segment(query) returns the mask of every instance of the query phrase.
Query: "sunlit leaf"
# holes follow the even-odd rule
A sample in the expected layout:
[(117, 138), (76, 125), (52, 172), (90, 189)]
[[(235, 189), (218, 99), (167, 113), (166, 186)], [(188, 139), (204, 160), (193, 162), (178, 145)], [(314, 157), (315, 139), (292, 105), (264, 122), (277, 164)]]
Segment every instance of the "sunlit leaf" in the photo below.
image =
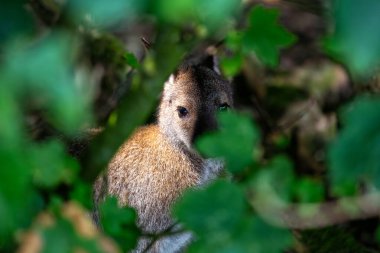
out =
[(295, 42), (295, 36), (278, 23), (279, 11), (276, 9), (268, 9), (261, 6), (257, 6), (251, 11), (248, 22), (249, 25), (243, 36), (242, 42), (245, 50), (254, 52), (263, 63), (271, 67), (275, 67), (279, 61), (279, 50), (288, 46)]

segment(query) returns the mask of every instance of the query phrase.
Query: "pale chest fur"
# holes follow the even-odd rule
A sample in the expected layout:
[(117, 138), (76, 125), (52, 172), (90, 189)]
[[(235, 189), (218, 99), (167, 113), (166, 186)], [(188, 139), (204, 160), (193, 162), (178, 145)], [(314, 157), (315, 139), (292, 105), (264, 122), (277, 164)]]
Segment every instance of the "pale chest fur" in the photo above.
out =
[(194, 153), (186, 152), (175, 147), (161, 134), (156, 126), (149, 126), (141, 129), (126, 143), (122, 146), (109, 165), (107, 179), (108, 177), (108, 193), (117, 196), (121, 205), (128, 205), (133, 207), (137, 210), (141, 227), (148, 232), (155, 232), (166, 228), (171, 222), (170, 213), (170, 209), (173, 203), (187, 188), (196, 186), (208, 179), (209, 169), (207, 169), (207, 175), (203, 175), (203, 168), (206, 163), (203, 159)]

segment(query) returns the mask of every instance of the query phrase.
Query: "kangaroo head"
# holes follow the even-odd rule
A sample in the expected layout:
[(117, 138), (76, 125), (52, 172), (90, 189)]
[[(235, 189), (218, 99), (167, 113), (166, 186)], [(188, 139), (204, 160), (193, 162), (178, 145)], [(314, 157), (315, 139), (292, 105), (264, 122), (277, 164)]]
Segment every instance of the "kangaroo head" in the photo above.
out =
[(207, 131), (214, 130), (217, 126), (216, 113), (221, 110), (226, 110), (232, 106), (232, 90), (229, 82), (222, 77), (216, 65), (215, 56), (207, 56), (197, 62), (191, 61), (185, 61), (169, 78), (164, 86), (164, 90), (159, 109), (158, 123), (161, 131), (176, 143), (183, 143), (190, 149), (193, 142), (197, 136)]

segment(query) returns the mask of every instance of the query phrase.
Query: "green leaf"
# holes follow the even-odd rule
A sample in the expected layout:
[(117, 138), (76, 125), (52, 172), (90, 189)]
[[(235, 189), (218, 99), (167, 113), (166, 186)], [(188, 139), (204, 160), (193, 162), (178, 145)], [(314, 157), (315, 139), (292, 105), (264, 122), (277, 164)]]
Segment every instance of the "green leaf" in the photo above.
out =
[(280, 253), (282, 252), (293, 244), (293, 238), (291, 234), (288, 230), (277, 228), (269, 225), (257, 217), (249, 217), (244, 223), (243, 231), (241, 233), (241, 237), (239, 237), (239, 240), (244, 243), (245, 249), (246, 250), (242, 252), (268, 253)]
[(57, 223), (53, 227), (42, 230), (42, 234), (44, 241), (49, 242), (44, 245), (42, 252), (45, 253), (64, 253), (69, 252), (73, 249), (73, 245), (76, 238), (75, 230), (72, 226), (68, 221), (63, 219), (59, 219)]
[(268, 174), (269, 178), (270, 178), (271, 184), (278, 195), (283, 199), (288, 201), (292, 199), (293, 191), (293, 185), (296, 179), (295, 178), (293, 169), (293, 165), (289, 159), (285, 156), (279, 155), (270, 160), (268, 164), (263, 167), (262, 170), (264, 173)]
[(242, 190), (237, 185), (224, 181), (217, 181), (203, 189), (191, 190), (184, 194), (183, 198), (178, 201), (174, 208), (174, 214), (185, 228), (192, 230), (196, 233), (196, 241), (189, 248), (188, 252), (230, 252), (243, 253), (247, 252), (264, 253), (279, 253), (287, 247), (291, 246), (292, 240), (291, 234), (287, 231), (269, 226), (258, 218), (251, 215), (247, 215), (247, 207)]
[(225, 76), (230, 77), (232, 77), (236, 75), (241, 69), (243, 62), (243, 58), (242, 54), (234, 54), (234, 56), (230, 57), (225, 57), (221, 59), (221, 67), (223, 72)]
[(200, 16), (202, 21), (212, 30), (213, 30), (227, 24), (227, 20), (235, 14), (237, 14), (240, 8), (240, 0), (210, 0), (208, 1), (198, 0), (196, 4), (198, 11), (198, 16)]
[(368, 75), (380, 65), (380, 35), (378, 26), (380, 22), (380, 2), (376, 0), (349, 1), (332, 0), (333, 26), (333, 33), (328, 36), (324, 41), (325, 47), (329, 54), (345, 63), (354, 74), (362, 76)]
[(77, 173), (79, 170), (79, 164), (72, 158), (67, 155), (63, 144), (57, 141), (51, 141), (43, 143), (37, 145), (30, 150), (31, 154), (34, 159), (33, 168), (32, 166), (34, 180), (37, 185), (41, 185), (45, 187), (53, 187), (58, 185), (59, 183), (64, 182), (68, 184), (72, 183), (76, 177)]
[(262, 6), (258, 6), (253, 8), (250, 14), (248, 23), (249, 23), (248, 29), (245, 32), (242, 39), (243, 47), (246, 51), (254, 51), (259, 60), (260, 60), (265, 64), (271, 67), (275, 67), (279, 61), (279, 50), (289, 46), (294, 43), (296, 39), (294, 35), (278, 24), (279, 11), (276, 9), (268, 9)]
[(91, 116), (90, 105), (94, 87), (84, 73), (76, 72), (73, 68), (72, 56), (75, 55), (76, 46), (75, 42), (68, 34), (60, 33), (54, 33), (44, 39), (32, 44), (15, 44), (8, 46), (5, 50), (5, 73), (13, 78), (13, 82), (6, 84), (10, 90), (9, 85), (15, 85), (12, 88), (19, 97), (27, 97), (29, 102), (35, 107), (45, 109), (43, 111), (51, 123), (61, 130), (71, 134), (90, 122)]
[(242, 40), (244, 35), (244, 32), (232, 30), (227, 35), (225, 41), (226, 46), (231, 50), (234, 52), (239, 52), (241, 49)]
[(188, 252), (200, 252), (231, 253), (229, 252), (238, 253), (245, 253), (249, 252), (260, 253), (279, 253), (283, 252), (292, 245), (293, 241), (291, 233), (286, 230), (273, 227), (267, 224), (257, 217), (247, 216), (243, 216), (238, 228), (234, 231), (230, 231), (229, 236), (219, 237), (211, 237), (210, 234), (205, 234), (191, 245), (190, 246)]
[(214, 157), (222, 157), (225, 159), (227, 167), (231, 172), (240, 172), (253, 162), (253, 150), (259, 139), (259, 132), (257, 128), (253, 123), (249, 117), (230, 112), (223, 112), (218, 115), (220, 125), (220, 129), (216, 132), (205, 134), (196, 141), (196, 146), (203, 155)]
[(138, 62), (138, 61), (133, 53), (128, 52), (126, 53), (125, 53), (124, 57), (128, 65), (129, 65), (134, 68), (137, 68), (141, 65)]
[(173, 211), (175, 216), (186, 228), (190, 229), (200, 236), (208, 234), (211, 237), (221, 237), (225, 236), (237, 227), (244, 212), (245, 205), (243, 192), (235, 185), (224, 181), (216, 181), (204, 189), (192, 190), (186, 192), (182, 198), (175, 204)]
[(31, 163), (29, 153), (27, 149), (21, 149), (9, 148), (0, 144), (0, 163), (2, 167), (0, 170), (0, 177), (2, 181), (0, 185), (0, 245), (9, 243), (11, 236), (16, 228), (21, 226), (25, 226), (30, 223), (33, 216), (40, 207), (40, 203), (35, 196), (35, 192), (30, 181), (30, 169)]
[(158, 17), (167, 22), (187, 26), (193, 24), (203, 25), (212, 30), (219, 29), (225, 26), (229, 20), (233, 15), (237, 14), (240, 8), (240, 1), (236, 0), (212, 0), (208, 1), (198, 0), (183, 0), (179, 1), (163, 0), (158, 0), (155, 7)]
[(25, 0), (15, 0), (13, 1), (2, 1), (0, 9), (0, 43), (3, 43), (5, 39), (9, 39), (13, 37), (22, 35), (25, 33), (31, 32), (33, 29), (33, 25), (34, 21), (32, 16), (30, 12), (24, 6), (26, 2)]
[(95, 239), (88, 239), (78, 234), (71, 222), (63, 218), (59, 218), (55, 221), (54, 225), (46, 228), (41, 228), (40, 231), (42, 237), (43, 245), (42, 253), (63, 253), (79, 251), (89, 252), (96, 253), (102, 253), (101, 247), (99, 241)]
[(90, 184), (79, 181), (75, 183), (73, 191), (70, 194), (70, 199), (76, 201), (89, 210), (91, 210), (93, 207), (92, 189), (92, 185)]
[(109, 197), (99, 206), (100, 214), (100, 220), (105, 233), (110, 236), (116, 241), (117, 241), (124, 251), (132, 250), (136, 245), (139, 234), (136, 222), (137, 215), (134, 209), (125, 207), (123, 208), (119, 208), (116, 197)]
[(2, 146), (7, 149), (13, 150), (25, 145), (24, 144), (24, 138), (23, 131), (24, 129), (21, 123), (22, 116), (21, 111), (17, 103), (13, 88), (13, 78), (4, 78), (4, 73), (0, 79), (0, 137), (2, 141), (0, 144), (0, 148)]
[(296, 190), (296, 194), (300, 201), (303, 202), (318, 202), (323, 200), (324, 194), (324, 189), (322, 183), (319, 181), (308, 178), (304, 177), (306, 178), (303, 178), (297, 182)]
[(336, 139), (329, 147), (328, 161), (330, 166), (329, 174), (330, 180), (333, 186), (333, 189), (336, 194), (345, 194), (352, 193), (352, 190), (359, 181), (373, 183), (379, 187), (380, 181), (380, 99), (373, 97), (360, 97), (343, 110), (342, 121), (343, 127)]

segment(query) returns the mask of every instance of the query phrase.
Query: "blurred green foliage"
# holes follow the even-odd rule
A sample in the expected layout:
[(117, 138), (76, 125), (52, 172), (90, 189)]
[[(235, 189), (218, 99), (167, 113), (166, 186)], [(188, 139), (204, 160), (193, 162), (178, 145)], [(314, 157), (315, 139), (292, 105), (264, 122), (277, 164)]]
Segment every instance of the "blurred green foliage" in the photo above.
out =
[[(229, 24), (227, 23), (233, 21), (228, 18), (239, 13), (241, 6), (238, 0), (212, 0), (208, 1), (196, 0), (186, 0), (180, 1), (160, 0), (155, 2), (154, 8), (159, 18), (166, 22), (184, 26), (192, 25), (196, 27), (199, 24), (208, 28), (209, 31), (214, 32)], [(198, 29), (202, 29), (200, 26)]]
[(30, 46), (25, 43), (18, 43), (12, 44), (5, 48), (4, 65), (3, 74), (9, 78), (5, 85), (9, 87), (8, 92), (20, 99), (28, 97), (27, 102), (32, 103), (26, 106), (41, 108), (46, 114), (47, 119), (58, 129), (69, 134), (74, 132), (90, 124), (91, 116), (90, 110), (93, 88), (89, 80), (85, 80), (85, 74), (79, 68), (74, 74), (72, 65), (77, 49), (75, 39), (70, 38), (70, 34), (53, 33), (46, 38), (37, 42)]
[[(249, 118), (231, 113), (225, 113), (221, 112), (219, 116), (220, 127), (220, 131), (204, 135), (201, 139), (197, 141), (196, 146), (198, 146), (199, 151), (206, 156), (217, 157), (224, 157), (227, 167), (232, 172), (238, 172), (244, 169), (249, 165), (253, 163), (253, 153), (254, 147), (257, 143), (260, 135), (257, 129), (250, 120)], [(230, 144), (234, 142), (239, 139), (239, 145), (237, 145), (232, 148)]]
[(278, 66), (279, 58), (279, 49), (284, 48), (295, 42), (295, 36), (291, 33), (285, 30), (286, 29), (278, 24), (279, 11), (275, 9), (267, 9), (261, 6), (258, 6), (251, 11), (249, 18), (249, 25), (247, 29), (243, 34), (241, 43), (244, 49), (249, 51), (252, 50), (262, 62), (272, 67)]
[(301, 202), (306, 202), (304, 203), (311, 202), (319, 202), (323, 201), (325, 195), (324, 188), (322, 182), (308, 178), (301, 178), (303, 179), (299, 180), (298, 184), (296, 187), (297, 191), (296, 194)]
[(86, 250), (90, 252), (99, 253), (103, 252), (95, 240), (87, 240), (82, 236), (78, 234), (72, 224), (67, 220), (63, 218), (59, 218), (52, 227), (44, 228), (40, 228), (40, 232), (42, 236), (43, 241), (46, 242), (41, 252), (46, 253), (63, 253), (72, 252), (79, 249)]
[(292, 245), (292, 237), (288, 231), (272, 227), (268, 225), (260, 219), (249, 214), (248, 205), (246, 202), (243, 190), (234, 184), (223, 181), (217, 181), (201, 190), (189, 190), (176, 205), (174, 209), (175, 215), (185, 227), (195, 232), (196, 236), (196, 240), (189, 249), (189, 252), (263, 252), (277, 253)]
[(131, 250), (136, 246), (137, 239), (140, 234), (136, 225), (136, 221), (137, 217), (135, 210), (131, 208), (119, 208), (116, 198), (107, 198), (102, 205), (99, 210), (100, 214), (100, 220), (105, 233), (113, 238), (120, 245), (121, 245), (124, 252)]
[(16, 0), (14, 1), (2, 1), (0, 11), (0, 44), (4, 43), (4, 41), (13, 37), (20, 35), (24, 33), (31, 33), (34, 29), (32, 16), (27, 13), (21, 6), (25, 4), (25, 0)]
[(121, 0), (117, 0), (110, 2), (103, 0), (98, 0), (94, 1), (90, 0), (83, 0), (79, 1), (71, 0), (73, 1), (68, 1), (67, 6), (71, 18), (76, 22), (93, 27), (107, 27), (113, 25), (126, 19), (129, 21), (136, 17), (141, 11), (145, 9), (147, 1), (143, 0), (131, 0), (127, 1)]
[(280, 49), (288, 47), (296, 41), (296, 37), (279, 24), (279, 11), (276, 9), (271, 9), (260, 6), (256, 6), (250, 11), (247, 22), (249, 26), (241, 31), (232, 30), (226, 37), (226, 44), (233, 53), (233, 57), (227, 57), (223, 58), (221, 63), (223, 71), (227, 76), (233, 76), (237, 74), (242, 67), (244, 55), (254, 54), (261, 62), (269, 67), (275, 67), (279, 64)]
[[(20, 234), (26, 231), (35, 231), (45, 241), (39, 252), (70, 252), (79, 248), (91, 252), (107, 252), (99, 243), (99, 237), (86, 238), (75, 226), (82, 223), (68, 219), (65, 203), (76, 201), (75, 216), (88, 221), (87, 215), (93, 208), (91, 193), (92, 183), (119, 146), (132, 132), (136, 126), (144, 124), (155, 109), (163, 83), (185, 54), (204, 41), (215, 43), (225, 38), (226, 49), (231, 52), (221, 60), (223, 72), (230, 78), (241, 73), (246, 61), (254, 58), (264, 67), (275, 68), (280, 61), (281, 51), (297, 42), (296, 37), (279, 23), (280, 10), (257, 5), (251, 6), (237, 0), (157, 1), (103, 1), (77, 0), (73, 1), (31, 0), (27, 1), (2, 1), (0, 11), (0, 168), (0, 251), (12, 252), (27, 242)], [(291, 231), (270, 226), (250, 206), (250, 192), (254, 186), (268, 191), (264, 198), (276, 198), (303, 203), (323, 201), (326, 193), (321, 179), (297, 175), (293, 164), (283, 153), (267, 157), (265, 135), (247, 114), (228, 112), (219, 114), (220, 129), (197, 140), (196, 146), (204, 156), (223, 158), (232, 176), (232, 181), (218, 180), (199, 189), (190, 189), (175, 205), (173, 212), (183, 226), (195, 233), (196, 239), (189, 248), (188, 252), (281, 252), (295, 245)], [(342, 114), (342, 128), (328, 150), (327, 175), (330, 186), (337, 195), (355, 194), (358, 183), (379, 186), (380, 164), (380, 101), (378, 97), (363, 96), (346, 106)], [(379, 22), (379, 2), (375, 0), (355, 1), (332, 0), (331, 4), (333, 24), (331, 31), (324, 41), (328, 54), (340, 61), (355, 75), (366, 77), (379, 66), (380, 36), (376, 29)], [(68, 153), (67, 141), (78, 138), (91, 127), (97, 125), (93, 104), (100, 89), (96, 80), (97, 66), (104, 62), (106, 75), (115, 68), (120, 76), (133, 69), (134, 73), (127, 91), (110, 115), (105, 130), (91, 142), (81, 163)], [(116, 199), (108, 198), (99, 207), (102, 236), (109, 237), (125, 252), (134, 247), (140, 234), (136, 225), (136, 213), (131, 208), (119, 208)], [(112, 28), (139, 26), (141, 21), (149, 21), (154, 27), (154, 44), (143, 60), (126, 50), (121, 40), (111, 34)], [(42, 119), (49, 133), (34, 136), (33, 131), (41, 126), (35, 123), (34, 118)], [(47, 225), (38, 224), (39, 215), (48, 213), (53, 222)], [(268, 101), (280, 111), (286, 105)], [(291, 89), (280, 90), (281, 97)], [(113, 79), (123, 82), (126, 77)]]
[(25, 128), (23, 112), (32, 109), (42, 109), (47, 120), (59, 130), (68, 134), (72, 134), (79, 129), (90, 123), (90, 118), (91, 87), (83, 88), (83, 79), (75, 78), (71, 63), (72, 56), (70, 54), (75, 47), (69, 44), (70, 40), (61, 34), (53, 34), (45, 39), (37, 42), (33, 46), (20, 42), (6, 45), (3, 57), (3, 65), (0, 71), (2, 75), (1, 82), (1, 104), (0, 113), (1, 117), (0, 134), (3, 140), (0, 145), (0, 158), (2, 165), (1, 175), (4, 182), (1, 186), (0, 200), (3, 212), (0, 230), (1, 245), (7, 242), (15, 229), (29, 225), (37, 211), (43, 208), (43, 203), (37, 189), (46, 187), (51, 188), (61, 183), (72, 184), (79, 170), (79, 164), (68, 155), (62, 142), (54, 140), (37, 143), (30, 139)]
[(262, 171), (260, 171), (260, 175), (258, 175), (256, 179), (255, 177), (251, 183), (251, 184), (260, 185), (262, 182), (255, 182), (259, 180), (266, 181), (261, 178), (266, 178), (271, 186), (273, 185), (271, 190), (275, 191), (282, 199), (291, 201), (294, 194), (294, 187), (296, 179), (294, 174), (294, 170), (293, 165), (289, 159), (286, 156), (280, 155), (273, 158), (264, 166)]
[(358, 75), (363, 77), (370, 74), (379, 67), (380, 61), (379, 57), (380, 53), (380, 35), (378, 31), (378, 25), (380, 22), (380, 3), (376, 0), (350, 1), (337, 0), (332, 0), (332, 17), (333, 21), (332, 34), (324, 41), (326, 50), (333, 56), (345, 63), (349, 67), (353, 74)]
[(335, 193), (339, 195), (352, 194), (356, 193), (356, 187), (358, 182), (374, 184), (378, 187), (380, 182), (380, 134), (379, 130), (380, 124), (380, 102), (379, 98), (366, 96), (357, 98), (354, 102), (346, 107), (342, 114), (342, 119), (343, 127), (337, 139), (331, 144), (329, 152), (330, 168), (330, 179)]

